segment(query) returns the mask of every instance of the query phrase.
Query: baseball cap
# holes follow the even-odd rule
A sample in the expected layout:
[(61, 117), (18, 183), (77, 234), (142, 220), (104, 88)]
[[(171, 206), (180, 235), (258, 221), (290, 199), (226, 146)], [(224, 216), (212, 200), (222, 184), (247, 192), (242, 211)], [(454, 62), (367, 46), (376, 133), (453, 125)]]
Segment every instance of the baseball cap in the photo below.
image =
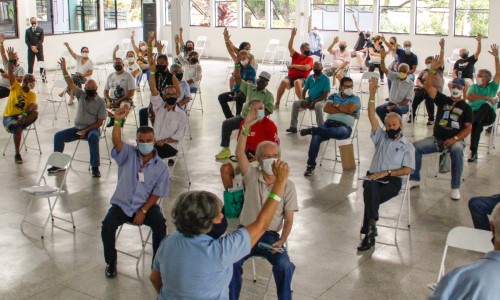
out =
[(263, 71), (259, 74), (259, 78), (260, 77), (267, 79), (269, 81), (271, 77), (271, 74), (265, 71)]
[(462, 88), (466, 87), (465, 86), (465, 80), (462, 78), (457, 78), (453, 79), (453, 80), (451, 85), (454, 86), (458, 86)]

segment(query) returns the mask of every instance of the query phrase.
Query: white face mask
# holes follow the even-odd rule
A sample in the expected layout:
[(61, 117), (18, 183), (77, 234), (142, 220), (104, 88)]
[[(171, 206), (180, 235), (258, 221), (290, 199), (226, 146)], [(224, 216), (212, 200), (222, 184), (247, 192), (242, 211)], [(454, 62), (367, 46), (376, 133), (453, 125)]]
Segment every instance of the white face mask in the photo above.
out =
[(343, 90), (344, 95), (349, 96), (351, 96), (353, 93), (353, 89), (351, 88), (347, 88)]
[(89, 53), (82, 53), (82, 57), (87, 58), (89, 55)]
[(133, 62), (135, 61), (135, 58), (133, 57), (127, 57), (128, 62), (132, 63)]
[(463, 93), (462, 94), (462, 90), (456, 88), (452, 88), (451, 91), (451, 96), (455, 98), (459, 98)]
[(318, 30), (313, 30), (313, 32), (316, 36), (318, 34)]
[(411, 47), (406, 47), (408, 48), (404, 48), (404, 50), (406, 54), (410, 54), (411, 52)]
[(430, 70), (431, 68), (431, 64), (426, 64), (426, 68)]
[(31, 90), (33, 90), (35, 88), (36, 84), (35, 82), (31, 82), (27, 84), (28, 88)]
[(263, 109), (259, 109), (258, 112), (258, 119), (259, 121), (263, 119), (265, 116), (265, 110)]
[(482, 85), (483, 84), (482, 79), (483, 78), (477, 77), (476, 78), (476, 84), (478, 85)]
[(139, 48), (143, 51), (146, 51), (147, 49), (147, 47), (146, 46), (142, 46)]
[(272, 166), (273, 162), (274, 162), (278, 159), (274, 158), (267, 158), (262, 161), (262, 168), (265, 173), (269, 175), (273, 175)]
[(243, 60), (239, 62), (241, 63), (240, 64), (245, 67), (246, 66), (248, 65), (248, 60)]

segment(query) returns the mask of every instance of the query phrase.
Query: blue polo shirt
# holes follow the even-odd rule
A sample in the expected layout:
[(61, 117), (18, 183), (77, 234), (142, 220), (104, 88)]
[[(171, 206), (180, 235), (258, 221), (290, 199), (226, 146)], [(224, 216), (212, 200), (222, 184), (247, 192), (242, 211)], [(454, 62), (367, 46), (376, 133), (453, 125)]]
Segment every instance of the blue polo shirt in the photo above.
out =
[(327, 114), (327, 119), (343, 123), (350, 127), (354, 126), (355, 119), (359, 118), (362, 105), (359, 96), (353, 95), (343, 98), (340, 92), (330, 95), (326, 101), (326, 103), (339, 104), (346, 104), (355, 103), (357, 106), (357, 110), (351, 115), (343, 113)]
[(408, 167), (414, 170), (415, 168), (415, 150), (413, 144), (407, 141), (403, 135), (399, 140), (389, 139), (386, 132), (379, 127), (375, 132), (371, 134), (371, 138), (375, 146), (375, 153), (369, 170), (373, 173), (382, 171), (398, 169), (402, 167)]
[(251, 239), (245, 227), (219, 238), (215, 239), (205, 234), (201, 234), (190, 238), (177, 231), (170, 234), (164, 238), (156, 254), (153, 264), (153, 269), (161, 273), (162, 287), (158, 299), (162, 300), (173, 299), (229, 299), (229, 286), (233, 273), (233, 264), (249, 254), (251, 250)]
[[(119, 206), (127, 216), (132, 217), (144, 204), (151, 195), (156, 195), (162, 197), (166, 197), (168, 193), (169, 181), (169, 175), (168, 168), (155, 151), (155, 156), (144, 165), (143, 158), (137, 148), (128, 144), (123, 144), (123, 149), (119, 152), (113, 147), (111, 155), (115, 160), (118, 166), (118, 180), (115, 192), (111, 198), (111, 204), (115, 204)], [(144, 182), (139, 182), (139, 172), (144, 173)]]
[(315, 77), (314, 79), (314, 74), (310, 74), (306, 80), (303, 88), (308, 90), (308, 92), (310, 100), (313, 100), (319, 98), (324, 92), (328, 92), (329, 93), (331, 89), (330, 81), (328, 77), (326, 75), (322, 74), (316, 79)]
[[(240, 67), (240, 72), (242, 80), (246, 82), (251, 81), (255, 86), (256, 82), (256, 71), (254, 67), (251, 65), (249, 64), (245, 67)], [(235, 82), (231, 91), (234, 93), (238, 92), (239, 90), (239, 85)]]

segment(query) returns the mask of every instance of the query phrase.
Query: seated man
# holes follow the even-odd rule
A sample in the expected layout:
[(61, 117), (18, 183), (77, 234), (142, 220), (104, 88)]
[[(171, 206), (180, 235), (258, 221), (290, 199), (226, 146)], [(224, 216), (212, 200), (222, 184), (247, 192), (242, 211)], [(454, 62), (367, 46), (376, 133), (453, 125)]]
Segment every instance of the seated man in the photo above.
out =
[(490, 251), (483, 257), (473, 263), (456, 268), (447, 273), (439, 282), (434, 292), (429, 298), (429, 300), (440, 299), (497, 299), (500, 291), (498, 272), (500, 268), (500, 205), (496, 205), (492, 213), (491, 218), (490, 225), (493, 237), (492, 240), (494, 250)]
[[(8, 72), (5, 72), (5, 70), (8, 70), (9, 59), (8, 58), (5, 49), (5, 37), (3, 33), (0, 33), (0, 51), (3, 63), (3, 68), (0, 68), (0, 99), (8, 97), (10, 93), (10, 82)], [(14, 66), (14, 70), (13, 72), (16, 80), (20, 83), (22, 83), (25, 72), (24, 68), (19, 64), (19, 58), (16, 52), (15, 56), (16, 62)]]
[[(124, 64), (122, 58), (116, 58), (113, 66), (116, 72), (110, 74), (107, 79), (104, 90), (104, 95), (106, 100), (107, 108), (110, 109), (115, 109), (119, 108), (122, 102), (128, 103), (131, 106), (133, 106), (133, 99), (135, 91), (135, 83), (134, 79), (131, 74), (124, 70)], [(111, 127), (114, 123), (114, 119), (112, 115), (110, 115), (110, 120), (106, 127)]]
[[(382, 35), (382, 40), (391, 52), (395, 53), (395, 57), (397, 57), (398, 65), (405, 64), (408, 66), (408, 70), (406, 72), (408, 78), (413, 82), (415, 81), (415, 73), (418, 66), (418, 59), (417, 55), (412, 52), (412, 45), (411, 41), (407, 40), (403, 42), (403, 48), (399, 48), (397, 44), (389, 44)], [(388, 80), (395, 81), (391, 78), (388, 78)]]
[(496, 119), (496, 113), (497, 103), (496, 94), (499, 88), (500, 80), (500, 66), (498, 46), (495, 44), (491, 46), (492, 51), (490, 53), (494, 56), (495, 70), (495, 74), (493, 78), (491, 72), (485, 68), (478, 71), (478, 82), (470, 87), (467, 93), (467, 99), (473, 111), (473, 120), (471, 136), (470, 149), (471, 152), (469, 157), (468, 162), (472, 162), (476, 161), (478, 157), (477, 152), (482, 131), (484, 126), (488, 126), (494, 123)]
[(160, 197), (166, 197), (168, 193), (169, 181), (168, 169), (158, 155), (154, 147), (155, 137), (153, 127), (141, 127), (137, 129), (137, 146), (122, 143), (121, 126), (128, 111), (120, 106), (115, 112), (115, 118), (112, 136), (113, 145), (112, 156), (116, 161), (118, 166), (118, 180), (116, 189), (111, 199), (111, 207), (102, 223), (101, 235), (103, 244), (106, 265), (105, 274), (109, 279), (115, 277), (117, 272), (117, 251), (115, 247), (117, 228), (127, 222), (140, 226), (144, 224), (152, 228), (153, 260), (160, 243), (166, 235), (166, 221), (157, 202)]
[[(234, 118), (234, 116), (227, 102), (236, 101), (236, 116), (240, 115), (245, 101), (245, 94), (241, 92), (239, 83), (235, 81), (235, 83), (231, 91), (223, 93), (218, 96), (218, 99), (226, 119)], [(249, 64), (248, 52), (245, 50), (241, 50), (238, 54), (239, 59), (235, 59), (235, 70), (233, 76), (237, 77), (236, 76), (236, 72), (240, 73), (239, 76), (245, 83), (255, 84), (256, 80), (256, 72), (253, 66)]]
[[(252, 165), (258, 166), (258, 162), (254, 160), (255, 152), (258, 145), (263, 141), (270, 141), (279, 144), (279, 140), (277, 128), (274, 122), (265, 115), (265, 108), (263, 103), (259, 99), (253, 100), (249, 103), (250, 110), (257, 110), (259, 120), (252, 126), (251, 131), (247, 133), (247, 141), (245, 151), (250, 159)], [(241, 172), (238, 162), (230, 162), (222, 164), (220, 169), (222, 181), (225, 189), (226, 190), (233, 188), (233, 179), (235, 175), (239, 175)], [(245, 121), (241, 121), (240, 129), (238, 136), (242, 133), (242, 127)]]
[(370, 94), (368, 108), (368, 115), (371, 126), (371, 138), (375, 146), (375, 151), (370, 168), (367, 173), (367, 178), (363, 183), (363, 199), (365, 204), (363, 222), (360, 233), (365, 235), (360, 245), (357, 247), (358, 251), (364, 251), (369, 249), (375, 245), (375, 238), (378, 234), (376, 224), (379, 218), (379, 209), (380, 205), (394, 197), (400, 192), (402, 185), (402, 176), (408, 175), (415, 167), (415, 153), (413, 145), (405, 139), (402, 132), (403, 126), (401, 116), (393, 112), (389, 113), (384, 119), (385, 131), (380, 127), (375, 114), (375, 97), (378, 87), (378, 80), (375, 78), (370, 78), (369, 87)]
[[(85, 83), (85, 91), (77, 87), (73, 81), (72, 77), (68, 73), (65, 59), (61, 57), (59, 64), (68, 87), (69, 92), (75, 96), (78, 101), (78, 107), (75, 118), (74, 127), (59, 131), (54, 134), (54, 152), (63, 152), (66, 143), (75, 141), (79, 139), (85, 139), (88, 141), (90, 156), (90, 163), (92, 172), (92, 176), (97, 178), (101, 176), (99, 169), (100, 162), (99, 151), (99, 145), (100, 129), (107, 117), (106, 104), (104, 100), (97, 94), (98, 87), (96, 82), (92, 78)], [(66, 170), (53, 166), (47, 170), (50, 174)]]
[(431, 63), (431, 67), (425, 85), (425, 89), (430, 98), (433, 99), (438, 109), (433, 135), (424, 139), (414, 143), (416, 160), (416, 164), (414, 172), (410, 175), (410, 184), (412, 188), (420, 185), (420, 171), (422, 164), (422, 155), (437, 152), (442, 152), (445, 148), (449, 150), (451, 161), (451, 198), (454, 200), (460, 200), (460, 186), (463, 167), (463, 153), (465, 145), (464, 140), (471, 132), (472, 124), (472, 112), (471, 108), (462, 97), (465, 84), (464, 79), (458, 78), (453, 79), (451, 98), (437, 91), (432, 83), (436, 72), (435, 71), (439, 66), (439, 60), (434, 58)]
[(286, 89), (290, 89), (294, 87), (297, 98), (300, 98), (301, 96), (303, 81), (308, 77), (313, 66), (313, 60), (310, 56), (311, 52), (310, 49), (310, 45), (307, 43), (302, 43), (300, 47), (300, 53), (296, 52), (293, 47), (293, 43), (297, 30), (296, 28), (293, 28), (291, 34), (288, 45), (288, 49), (290, 53), (291, 59), (291, 64), (287, 66), (288, 68), (288, 72), (287, 76), (281, 82), (278, 88), (277, 95), (277, 100), (274, 106), (275, 109), (278, 109), (280, 104), (281, 99)]
[[(347, 74), (347, 70), (349, 66), (351, 58), (349, 51), (346, 50), (347, 46), (345, 41), (339, 41), (339, 37), (335, 37), (332, 43), (327, 50), (333, 57), (333, 63), (331, 68), (324, 70), (324, 73), (328, 76), (332, 76), (332, 86), (335, 86), (335, 79), (341, 80)], [(338, 49), (333, 50), (333, 48), (336, 43), (340, 43)]]
[(484, 230), (491, 230), (488, 218), (488, 215), (491, 215), (494, 208), (500, 201), (500, 194), (495, 194), (495, 195), (483, 197), (474, 197), (470, 199), (468, 204), (474, 226), (474, 228)]
[[(191, 100), (191, 94), (189, 84), (187, 81), (183, 79), (184, 75), (183, 68), (180, 64), (173, 63), (170, 68), (170, 72), (173, 76), (177, 78), (179, 85), (180, 90), (180, 94), (177, 100), (176, 104), (184, 111), (188, 104)], [(164, 90), (165, 92), (165, 87)]]
[(31, 74), (24, 75), (22, 85), (17, 81), (14, 72), (14, 68), (17, 63), (17, 54), (10, 46), (7, 51), (9, 60), (8, 69), (10, 91), (3, 115), (3, 125), (7, 132), (13, 134), (14, 143), (15, 145), (15, 160), (16, 164), (22, 164), (23, 162), (20, 152), (20, 148), (23, 130), (27, 128), (36, 121), (38, 114), (36, 99), (36, 95), (34, 91), (36, 82), (35, 77)]
[[(474, 82), (475, 63), (478, 61), (479, 55), (481, 52), (481, 41), (482, 37), (479, 33), (475, 38), (477, 42), (477, 46), (476, 51), (473, 55), (469, 56), (469, 52), (467, 49), (463, 48), (459, 50), (459, 54), (460, 58), (456, 61), (453, 67), (452, 78), (463, 78), (465, 81), (466, 85), (465, 85), (463, 97), (466, 98), (468, 89)], [(452, 80), (450, 80), (447, 87), (451, 90), (452, 86), (451, 85)]]
[(360, 70), (361, 73), (365, 72), (364, 71), (364, 63), (368, 50), (367, 46), (370, 40), (370, 37), (372, 33), (372, 29), (367, 29), (364, 31), (360, 30), (359, 24), (356, 18), (355, 14), (352, 14), (356, 29), (357, 29), (358, 39), (354, 47), (354, 55), (356, 56)]
[[(293, 182), (289, 179), (285, 186), (283, 196), (278, 198), (280, 201), (270, 224), (263, 236), (257, 241), (249, 254), (233, 265), (233, 276), (229, 288), (230, 299), (238, 299), (242, 284), (243, 263), (249, 258), (256, 255), (263, 256), (273, 265), (272, 269), (276, 284), (278, 299), (292, 299), (291, 282), (295, 266), (290, 260), (286, 250), (281, 253), (275, 253), (259, 247), (259, 243), (265, 243), (278, 248), (283, 248), (292, 228), (294, 213), (298, 208), (296, 190)], [(236, 155), (239, 162), (245, 188), (245, 199), (240, 216), (240, 225), (247, 226), (255, 221), (268, 196), (272, 198), (277, 196), (270, 193), (276, 180), (273, 170), (273, 163), (280, 158), (280, 150), (278, 145), (269, 141), (262, 142), (257, 146), (256, 155), (260, 168), (251, 165), (244, 150), (251, 127), (258, 121), (258, 114), (256, 110), (251, 110), (246, 117), (242, 129), (242, 133), (238, 139), (236, 150)], [(278, 232), (282, 229), (281, 236)]]
[(414, 97), (414, 86), (408, 75), (408, 72), (410, 68), (406, 63), (399, 63), (397, 73), (387, 69), (385, 63), (386, 52), (384, 48), (380, 48), (380, 53), (381, 61), (380, 66), (382, 70), (392, 82), (392, 86), (389, 95), (389, 102), (381, 105), (376, 108), (376, 112), (383, 123), (386, 115), (390, 112), (395, 112), (401, 116), (409, 111), (409, 103)]
[[(331, 88), (330, 81), (327, 76), (322, 73), (323, 66), (322, 66), (321, 62), (315, 62), (313, 66), (313, 72), (315, 73), (309, 76), (306, 81), (302, 91), (301, 100), (294, 101), (292, 108), (292, 114), (290, 126), (285, 132), (293, 133), (297, 133), (297, 128), (299, 109), (308, 109), (315, 110), (317, 124), (323, 123), (323, 112), (324, 100), (326, 99)], [(307, 92), (309, 92), (309, 97), (306, 97)]]
[[(256, 99), (261, 101), (264, 105), (265, 109), (265, 115), (270, 115), (273, 111), (273, 106), (274, 98), (271, 92), (266, 89), (267, 86), (271, 77), (270, 73), (263, 71), (260, 73), (255, 86), (243, 81), (240, 75), (240, 72), (235, 71), (234, 74), (236, 84), (240, 85), (240, 90), (246, 97), (246, 102), (242, 110), (242, 114), (226, 120), (222, 122), (221, 143), (222, 150), (214, 157), (217, 159), (223, 159), (231, 157), (231, 152), (229, 148), (231, 134), (233, 130), (235, 130), (239, 128), (243, 119), (248, 113), (250, 105), (250, 102)], [(239, 69), (239, 58), (236, 61), (235, 69)]]
[[(184, 137), (187, 122), (187, 115), (177, 104), (179, 97), (181, 88), (177, 76), (173, 76), (173, 86), (167, 86), (161, 96), (156, 87), (157, 86), (154, 74), (156, 67), (151, 59), (150, 62), (150, 84), (151, 96), (150, 100), (155, 117), (154, 127), (155, 135), (155, 148), (160, 158), (167, 158), (177, 155), (179, 143)], [(172, 66), (181, 66), (174, 63)]]
[(310, 47), (310, 51), (311, 56), (314, 55), (318, 56), (320, 62), (322, 61), (324, 57), (323, 48), (324, 44), (322, 35), (320, 33), (319, 35), (318, 27), (316, 26), (312, 27), (312, 16), (313, 15), (309, 16), (308, 25), (308, 36)]
[(312, 134), (308, 155), (307, 167), (304, 176), (310, 176), (314, 174), (316, 163), (316, 159), (322, 142), (333, 138), (339, 140), (350, 138), (352, 132), (352, 128), (356, 120), (360, 115), (360, 110), (362, 106), (359, 97), (353, 94), (353, 80), (348, 77), (344, 77), (340, 82), (339, 92), (330, 96), (326, 102), (324, 110), (327, 114), (327, 121), (321, 124), (317, 127), (302, 129), (300, 132), (302, 136)]

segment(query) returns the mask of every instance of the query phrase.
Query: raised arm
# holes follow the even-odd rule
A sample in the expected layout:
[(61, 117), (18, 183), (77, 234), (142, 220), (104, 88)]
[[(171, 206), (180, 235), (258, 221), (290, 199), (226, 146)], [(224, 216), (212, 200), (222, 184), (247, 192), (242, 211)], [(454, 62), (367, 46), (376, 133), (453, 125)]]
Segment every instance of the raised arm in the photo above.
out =
[(138, 53), (140, 52), (140, 50), (137, 46), (135, 42), (134, 35), (135, 37), (135, 31), (132, 31), (130, 41), (131, 39), (131, 44), (135, 52)]
[(149, 82), (151, 94), (151, 96), (156, 96), (160, 93), (159, 92), (157, 88), (155, 72), (156, 72), (156, 65), (155, 65), (153, 57), (148, 55), (148, 59), (150, 71), (150, 78)]
[(3, 33), (0, 33), (0, 50), (3, 63), (4, 61), (5, 63), (8, 59), (6, 53), (4, 44), (5, 40), (5, 37)]
[(241, 85), (242, 77), (241, 78), (240, 60), (240, 55), (239, 52), (234, 61), (235, 62), (235, 66), (233, 74), (234, 79), (236, 84), (239, 86)]
[(180, 47), (179, 42), (180, 44), (180, 39), (178, 35), (175, 35), (174, 37), (175, 47), (176, 55), (178, 56), (180, 53)]
[(184, 45), (183, 34), (183, 29), (184, 28), (180, 27), (179, 32), (179, 43), (182, 45)]
[(371, 77), (369, 81), (369, 92), (368, 115), (371, 126), (372, 133), (376, 133), (374, 132), (379, 128), (379, 124), (375, 110), (375, 98), (378, 88), (378, 79), (374, 77)]
[(381, 47), (380, 52), (380, 56), (381, 60), (380, 64), (380, 68), (384, 74), (388, 75), (388, 70), (385, 65), (385, 61), (386, 55), (387, 54), (385, 50), (385, 48)]
[(474, 54), (475, 59), (477, 60), (481, 51), (481, 41), (482, 37), (480, 33), (479, 32), (475, 38), (477, 41), (477, 48), (475, 53)]
[(175, 73), (173, 73), (172, 76), (173, 86), (175, 87), (176, 91), (175, 98), (179, 98), (181, 95), (181, 89), (179, 81), (175, 75)]
[(431, 99), (435, 99), (435, 98), (437, 94), (437, 89), (433, 86), (434, 78), (437, 68), (439, 68), (440, 64), (440, 60), (439, 56), (436, 56), (432, 59), (431, 64), (431, 69), (429, 69), (428, 77), (427, 78), (425, 82), (424, 88)]
[(397, 46), (396, 44), (392, 45), (388, 42), (387, 41), (384, 36), (385, 35), (381, 34), (381, 39), (384, 44), (385, 44), (388, 49), (388, 51), (392, 51), (394, 53), (396, 52)]
[(14, 73), (14, 66), (16, 63), (16, 52), (15, 52), (13, 47), (9, 47), (7, 50), (8, 57), (9, 61), (8, 68), (8, 73), (10, 85), (11, 87), (16, 80)]
[(493, 81), (498, 84), (500, 83), (500, 70), (499, 51), (499, 47), (497, 44), (493, 44), (492, 46), (491, 44), (491, 51), (487, 51), (492, 55), (493, 55), (495, 63), (495, 74), (493, 78)]
[(68, 86), (68, 88), (71, 94), (74, 94), (76, 90), (76, 86), (73, 81), (71, 77), (68, 73), (66, 66), (66, 62), (64, 58), (62, 57), (61, 57), (58, 63), (60, 66), (65, 80)]
[(290, 51), (290, 56), (293, 56), (295, 53), (296, 52), (293, 47), (294, 38), (296, 34), (297, 30), (296, 28), (292, 28), (291, 33), (291, 34), (288, 45), (289, 53)]
[(229, 54), (233, 60), (234, 62), (236, 59), (236, 55), (234, 49), (234, 47), (231, 42), (229, 33), (227, 29), (227, 27), (225, 27), (223, 33), (225, 44), (227, 50)]
[(248, 113), (244, 120), (243, 126), (241, 130), (241, 133), (238, 139), (236, 149), (236, 155), (242, 174), (245, 175), (250, 167), (250, 163), (245, 152), (248, 134), (250, 133), (252, 127), (258, 120), (258, 113), (256, 105), (251, 105)]
[(340, 37), (336, 36), (333, 41), (327, 49), (328, 52), (333, 55), (334, 53), (333, 48), (335, 44), (339, 42), (339, 38)]
[[(155, 32), (150, 32), (149, 35), (147, 42), (147, 56), (148, 58), (153, 57), (153, 46), (155, 43)], [(159, 52), (158, 56), (160, 54)]]
[(117, 57), (116, 54), (119, 49), (119, 45), (116, 45), (113, 51), (113, 61), (115, 61)]
[(355, 24), (355, 26), (357, 30), (358, 36), (361, 31), (360, 27), (359, 26), (358, 22), (354, 14), (352, 14), (353, 19)]
[(77, 54), (73, 51), (69, 44), (70, 43), (64, 42), (64, 44), (67, 49), (69, 53), (73, 58), (74, 59), (76, 59)]
[(440, 68), (444, 68), (445, 65), (444, 60), (444, 55), (445, 39), (443, 38), (441, 38), (439, 42), (440, 49), (439, 60), (439, 66)]
[(311, 31), (312, 25), (312, 15), (310, 15), (308, 19), (308, 33), (312, 32)]
[(121, 135), (122, 127), (123, 120), (125, 119), (129, 111), (128, 108), (124, 107), (120, 107), (114, 111), (114, 117), (115, 121), (112, 133), (112, 139), (113, 145), (117, 152), (119, 153), (123, 148), (123, 143)]

